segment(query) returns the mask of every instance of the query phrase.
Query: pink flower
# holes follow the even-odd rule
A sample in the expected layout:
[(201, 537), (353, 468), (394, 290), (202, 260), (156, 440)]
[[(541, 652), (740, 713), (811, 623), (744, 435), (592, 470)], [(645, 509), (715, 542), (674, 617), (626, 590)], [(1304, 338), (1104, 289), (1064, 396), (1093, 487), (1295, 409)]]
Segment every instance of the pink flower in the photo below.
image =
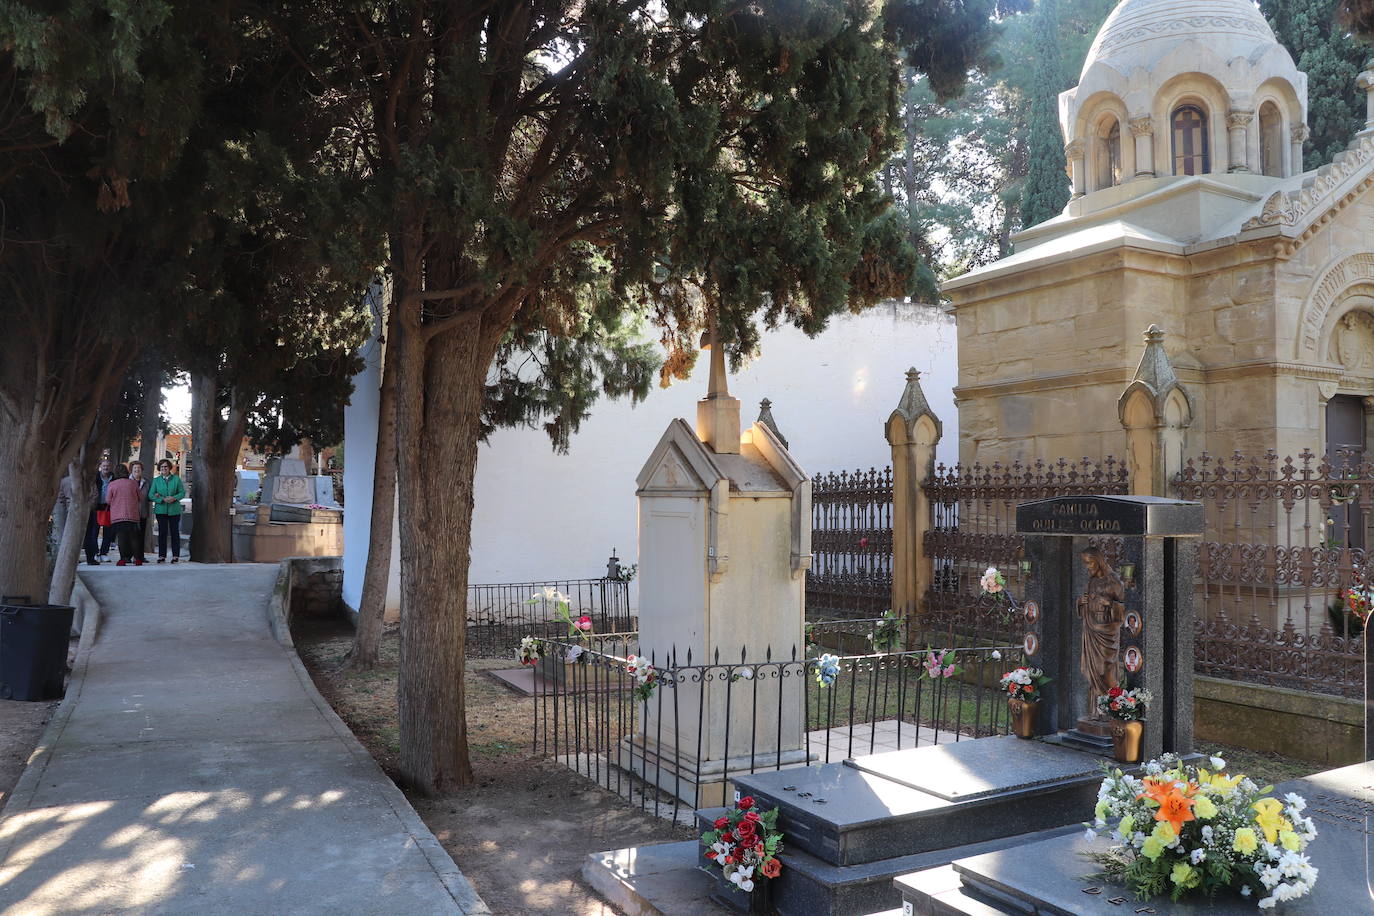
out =
[(590, 617), (584, 614), (583, 616), (579, 617), (576, 623), (576, 627), (580, 630), (585, 631), (590, 631), (592, 628), (592, 621)]
[(955, 666), (952, 664), (944, 668), (943, 673), (943, 677), (948, 678), (954, 676), (955, 672)]

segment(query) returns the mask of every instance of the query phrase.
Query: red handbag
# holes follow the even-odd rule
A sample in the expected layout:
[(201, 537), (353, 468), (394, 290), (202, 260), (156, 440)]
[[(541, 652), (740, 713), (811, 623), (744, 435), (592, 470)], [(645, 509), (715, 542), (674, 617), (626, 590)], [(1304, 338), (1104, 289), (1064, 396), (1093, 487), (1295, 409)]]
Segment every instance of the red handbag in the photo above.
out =
[(99, 527), (108, 527), (112, 524), (111, 517), (111, 511), (108, 509), (98, 509), (96, 512), (96, 520)]

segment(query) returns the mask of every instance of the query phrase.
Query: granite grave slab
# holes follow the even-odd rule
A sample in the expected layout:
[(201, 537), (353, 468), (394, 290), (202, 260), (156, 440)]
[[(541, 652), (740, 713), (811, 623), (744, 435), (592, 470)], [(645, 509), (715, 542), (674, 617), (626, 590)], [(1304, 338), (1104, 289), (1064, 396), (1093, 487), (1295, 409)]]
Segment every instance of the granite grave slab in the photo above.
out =
[[(1166, 897), (1140, 904), (1124, 886), (1092, 880), (1093, 865), (1080, 855), (1089, 849), (1104, 850), (1111, 844), (1102, 837), (1090, 842), (1079, 831), (1071, 835), (1029, 843), (991, 853), (953, 861), (951, 865), (902, 877), (895, 882), (913, 913), (952, 916), (964, 914), (1054, 914), (1058, 916), (1113, 916), (1124, 913), (1150, 912), (1180, 916), (1248, 916), (1257, 912), (1255, 902), (1236, 896), (1185, 899), (1175, 904)], [(1318, 825), (1318, 836), (1307, 851), (1320, 876), (1311, 895), (1284, 904), (1277, 912), (1290, 916), (1332, 916), (1336, 914), (1374, 914), (1374, 763), (1365, 763), (1328, 771), (1278, 785), (1275, 795), (1296, 792), (1308, 800), (1308, 813)], [(1078, 812), (1085, 817), (1090, 808)]]
[(856, 758), (846, 762), (748, 775), (735, 779), (738, 791), (755, 797), (762, 806), (780, 808), (779, 822), (791, 845), (833, 865), (850, 866), (1068, 824), (1071, 812), (1096, 798), (1099, 757), (1013, 738), (988, 738)]
[(1031, 787), (1042, 790), (1064, 781), (1076, 781), (1087, 778), (1097, 782), (1100, 778), (1101, 757), (1073, 750), (1009, 736), (998, 736), (951, 744), (881, 753), (852, 759), (845, 762), (849, 766), (949, 801), (970, 801), (1008, 793)]

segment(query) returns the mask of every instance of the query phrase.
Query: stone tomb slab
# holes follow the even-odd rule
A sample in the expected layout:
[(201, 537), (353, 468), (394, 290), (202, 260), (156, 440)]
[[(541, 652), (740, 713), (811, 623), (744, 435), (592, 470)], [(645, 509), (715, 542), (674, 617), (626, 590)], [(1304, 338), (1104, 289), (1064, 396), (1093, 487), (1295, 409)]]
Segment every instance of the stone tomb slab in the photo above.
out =
[[(1077, 811), (1086, 804), (1090, 810), (1100, 781), (1096, 757), (1060, 748), (1043, 748), (1036, 742), (987, 738), (957, 743), (961, 749), (951, 757), (951, 746), (935, 746), (873, 756), (901, 760), (880, 773), (862, 769), (860, 757), (853, 761), (754, 774), (735, 778), (739, 793), (754, 796), (762, 808), (778, 807), (789, 845), (835, 866), (850, 866), (1055, 827), (1081, 819)], [(954, 800), (912, 786), (901, 779), (919, 782), (931, 770), (962, 768), (969, 770), (962, 785), (952, 772), (934, 781), (941, 791), (968, 793)], [(989, 780), (974, 773), (982, 765), (1001, 775)], [(1043, 779), (1037, 769), (1042, 758), (1054, 762)], [(972, 747), (986, 742), (987, 751)]]
[(845, 760), (846, 765), (951, 802), (972, 801), (1031, 787), (1043, 789), (1064, 782), (1098, 777), (1103, 759), (1099, 756), (1011, 736), (998, 736), (923, 748), (899, 750)]
[[(1105, 851), (1111, 845), (1101, 837), (1089, 843), (1080, 832), (955, 861), (950, 868), (959, 881), (954, 886), (949, 869), (920, 872), (897, 879), (897, 885), (915, 914), (1025, 914), (1067, 916), (1100, 916), (1133, 912), (1141, 905), (1124, 886), (1089, 879), (1095, 867), (1080, 854), (1089, 850)], [(1319, 875), (1313, 894), (1281, 905), (1277, 911), (1287, 916), (1330, 916), (1334, 914), (1374, 914), (1374, 873), (1374, 762), (1328, 771), (1282, 784), (1273, 791), (1276, 798), (1293, 791), (1304, 797), (1319, 834), (1307, 851)], [(1165, 897), (1147, 902), (1156, 912), (1178, 915), (1237, 916), (1256, 913), (1255, 902), (1233, 895), (1213, 899), (1189, 898), (1174, 904)], [(1088, 894), (1084, 889), (1099, 887), (1102, 893)], [(1077, 814), (1090, 817), (1089, 807)]]

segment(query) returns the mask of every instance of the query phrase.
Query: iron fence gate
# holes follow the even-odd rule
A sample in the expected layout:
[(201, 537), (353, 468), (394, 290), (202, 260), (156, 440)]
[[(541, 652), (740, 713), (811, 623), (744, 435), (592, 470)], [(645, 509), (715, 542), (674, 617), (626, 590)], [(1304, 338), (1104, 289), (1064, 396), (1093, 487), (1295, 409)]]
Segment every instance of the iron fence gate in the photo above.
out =
[(892, 588), (892, 503), (893, 485), (892, 468), (834, 472), (816, 475), (812, 481), (812, 565), (806, 577), (806, 605), (808, 618), (874, 617), (890, 607)]

